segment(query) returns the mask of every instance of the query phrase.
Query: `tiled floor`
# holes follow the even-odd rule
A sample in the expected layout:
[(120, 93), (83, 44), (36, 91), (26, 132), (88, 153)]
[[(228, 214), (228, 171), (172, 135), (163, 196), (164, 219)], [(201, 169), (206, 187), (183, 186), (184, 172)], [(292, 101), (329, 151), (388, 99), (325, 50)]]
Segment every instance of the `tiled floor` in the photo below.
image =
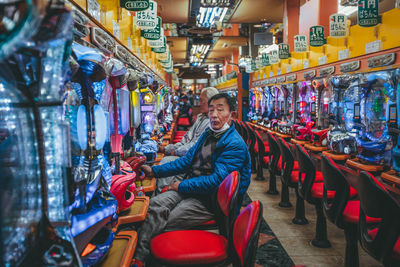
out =
[[(345, 246), (345, 241), (344, 232), (328, 221), (327, 220), (328, 230), (328, 237), (333, 247), (326, 249), (321, 249), (309, 245), (315, 234), (316, 215), (314, 206), (306, 203), (306, 217), (309, 221), (309, 225), (296, 225), (291, 222), (294, 216), (294, 209), (296, 197), (294, 191), (290, 189), (290, 200), (293, 206), (290, 208), (282, 208), (278, 206), (280, 199), (280, 195), (269, 195), (265, 193), (268, 188), (268, 177), (266, 181), (256, 181), (252, 179), (248, 192), (249, 195), (252, 200), (260, 200), (263, 205), (263, 212), (264, 218), (285, 249), (296, 265), (304, 265), (308, 267), (331, 267), (344, 266)], [(363, 251), (359, 246), (359, 253), (360, 267), (377, 267), (382, 265)], [(278, 178), (278, 191), (282, 187)], [(264, 176), (267, 177), (267, 172), (265, 169)]]

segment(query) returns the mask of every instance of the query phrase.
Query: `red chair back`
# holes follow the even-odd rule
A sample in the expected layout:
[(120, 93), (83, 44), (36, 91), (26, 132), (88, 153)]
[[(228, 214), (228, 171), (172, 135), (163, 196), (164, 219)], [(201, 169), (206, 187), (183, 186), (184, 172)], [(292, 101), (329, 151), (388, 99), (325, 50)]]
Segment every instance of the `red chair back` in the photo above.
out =
[(219, 228), (221, 235), (227, 236), (231, 227), (233, 221), (236, 215), (235, 213), (237, 202), (238, 193), (239, 187), (239, 174), (236, 170), (226, 177), (219, 187), (217, 193), (217, 200), (219, 209), (222, 213), (217, 213), (216, 218)]
[[(360, 198), (360, 206), (359, 225), (360, 241), (363, 248), (369, 255), (382, 262), (387, 266), (399, 266), (400, 262), (399, 258), (395, 259), (393, 256), (393, 249), (400, 236), (400, 207), (396, 200), (390, 195), (381, 182), (378, 181), (374, 176), (367, 172), (361, 172), (358, 178), (358, 186), (357, 190)], [(383, 219), (376, 229), (370, 231), (366, 220), (366, 216), (377, 218)]]
[(304, 199), (308, 201), (312, 201), (311, 190), (315, 180), (316, 173), (316, 169), (314, 163), (307, 152), (303, 147), (298, 144), (296, 144), (297, 157), (299, 165), (299, 178), (298, 187), (300, 196)]
[(279, 137), (278, 139), (277, 137), (277, 143), (279, 147), (282, 160), (282, 178), (285, 184), (290, 184), (291, 182), (291, 176), (293, 169), (295, 160), (292, 152), (289, 147), (287, 143), (283, 138)]
[(232, 259), (233, 266), (243, 266), (247, 267), (254, 266), (256, 253), (258, 244), (259, 234), (262, 217), (263, 210), (262, 205), (259, 201), (253, 201), (243, 210), (234, 222), (232, 238), (230, 239), (233, 258)]
[[(335, 224), (340, 228), (344, 228), (343, 216), (342, 215), (350, 196), (350, 186), (347, 181), (344, 175), (340, 170), (336, 163), (330, 158), (324, 155), (321, 156), (322, 164), (322, 172), (323, 176), (324, 190), (322, 202), (325, 214), (330, 221)], [(327, 199), (327, 190), (331, 191), (335, 191), (335, 195), (333, 199)]]
[(277, 167), (281, 153), (277, 142), (275, 138), (271, 133), (267, 132), (268, 142), (270, 150), (269, 157), (269, 169), (272, 173), (276, 174), (277, 170)]

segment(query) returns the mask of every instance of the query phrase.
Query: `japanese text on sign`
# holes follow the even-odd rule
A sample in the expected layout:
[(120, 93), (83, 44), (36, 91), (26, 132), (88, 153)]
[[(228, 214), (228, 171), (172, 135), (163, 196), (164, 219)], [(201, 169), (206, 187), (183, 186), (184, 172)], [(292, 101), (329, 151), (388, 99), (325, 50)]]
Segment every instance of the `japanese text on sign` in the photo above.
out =
[(334, 14), (330, 16), (330, 36), (335, 37), (344, 37), (348, 35), (347, 18), (347, 16), (342, 14)]
[(307, 35), (296, 35), (294, 38), (294, 48), (295, 52), (304, 52), (308, 51)]
[(310, 28), (310, 46), (317, 47), (321, 46), (327, 43), (324, 35), (324, 27), (322, 26), (314, 26)]
[(364, 27), (369, 27), (377, 25), (380, 21), (379, 10), (379, 0), (359, 0), (358, 3), (358, 25)]
[(120, 6), (128, 10), (133, 11), (143, 11), (149, 8), (150, 5), (149, 0), (120, 0)]

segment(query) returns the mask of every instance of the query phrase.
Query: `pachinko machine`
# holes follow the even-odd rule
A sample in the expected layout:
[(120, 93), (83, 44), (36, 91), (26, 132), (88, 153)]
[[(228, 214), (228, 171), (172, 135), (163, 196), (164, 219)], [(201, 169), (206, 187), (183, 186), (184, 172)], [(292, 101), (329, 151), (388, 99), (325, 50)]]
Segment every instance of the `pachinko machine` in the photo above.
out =
[(295, 84), (284, 84), (280, 86), (280, 95), (278, 99), (280, 103), (280, 120), (278, 123), (277, 129), (280, 133), (285, 134), (291, 135), (292, 133), (293, 121), (293, 93), (295, 89)]
[(316, 111), (316, 94), (311, 84), (311, 81), (303, 81), (298, 84), (298, 98), (296, 103), (297, 107), (296, 108), (297, 112), (296, 117), (296, 122), (293, 126), (293, 132), (295, 139), (303, 141), (310, 141), (312, 134), (311, 129), (314, 127), (315, 123), (312, 116)]
[(264, 97), (262, 89), (258, 87), (251, 89), (250, 94), (250, 105), (249, 118), (253, 123), (257, 123), (261, 118), (261, 117), (264, 112), (264, 107), (265, 109), (264, 102)]
[(0, 200), (0, 266), (80, 266), (81, 263), (71, 231), (70, 215), (68, 211), (70, 191), (68, 190), (71, 179), (71, 163), (68, 125), (62, 119), (63, 110), (62, 106), (63, 90), (62, 86), (68, 79), (67, 73), (68, 67), (69, 46), (73, 37), (70, 30), (73, 20), (70, 12), (61, 5), (53, 6), (44, 1), (26, 1), (12, 2), (8, 1), (0, 4), (3, 11), (2, 22), (7, 21), (7, 26), (2, 28), (2, 37), (0, 43), (0, 148), (1, 155), (0, 164), (1, 175)]

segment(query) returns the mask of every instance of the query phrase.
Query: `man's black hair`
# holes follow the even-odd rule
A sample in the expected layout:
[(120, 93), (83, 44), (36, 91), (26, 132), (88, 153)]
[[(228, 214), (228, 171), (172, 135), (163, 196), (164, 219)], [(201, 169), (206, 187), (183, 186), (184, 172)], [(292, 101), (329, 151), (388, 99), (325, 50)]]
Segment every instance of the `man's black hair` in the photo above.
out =
[(187, 99), (188, 101), (188, 96), (187, 95), (183, 95), (181, 98), (182, 100)]
[(230, 111), (236, 111), (236, 103), (235, 101), (229, 94), (225, 93), (220, 93), (211, 97), (208, 102), (208, 105), (210, 105), (210, 104), (213, 100), (217, 100), (223, 98), (225, 99), (229, 107)]

